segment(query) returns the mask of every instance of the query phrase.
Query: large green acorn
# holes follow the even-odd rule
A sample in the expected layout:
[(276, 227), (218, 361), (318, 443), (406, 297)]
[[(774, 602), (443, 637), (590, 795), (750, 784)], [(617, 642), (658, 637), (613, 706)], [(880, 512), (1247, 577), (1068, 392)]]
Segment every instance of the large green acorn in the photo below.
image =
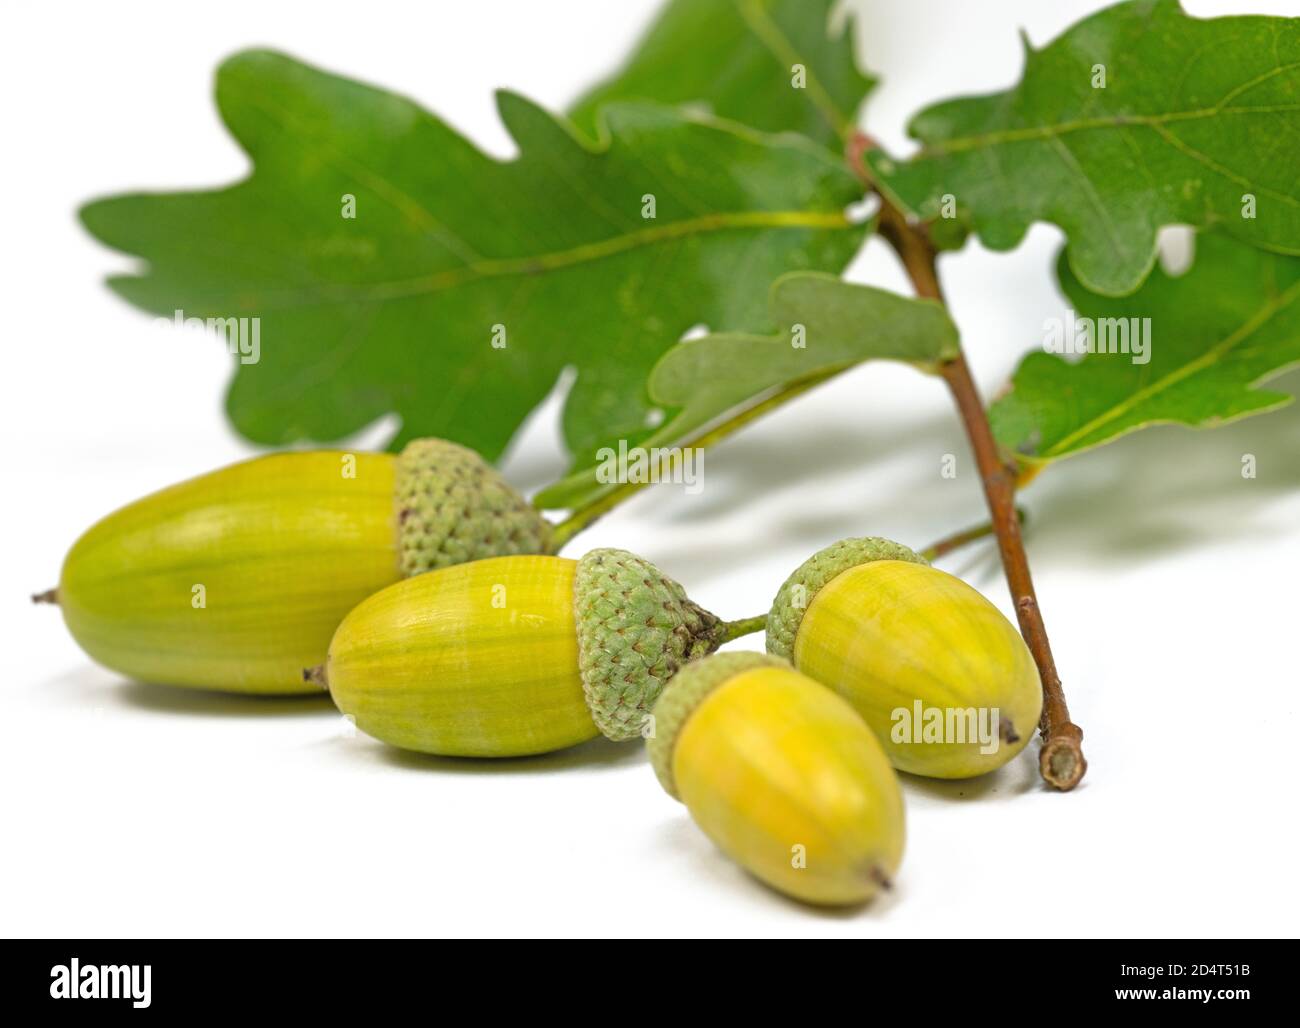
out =
[(74, 545), (65, 560), (57, 589), (33, 598), (58, 603), (73, 637), (97, 662), (132, 678), (155, 683), (248, 693), (283, 694), (315, 691), (302, 677), (302, 667), (319, 663), (339, 622), (361, 599), (404, 577), (484, 557), (547, 551), (551, 526), (475, 452), (449, 442), (426, 438), (410, 443), (400, 455), (324, 451), (280, 453), (251, 459), (167, 488), (117, 511), (93, 526)]
[(398, 748), (450, 756), (499, 757), (531, 755), (574, 745), (602, 734), (617, 741), (639, 737), (662, 689), (683, 664), (708, 654), (728, 639), (758, 627), (747, 622), (729, 626), (688, 599), (682, 587), (641, 557), (623, 550), (597, 549), (576, 560), (551, 556), (505, 556), (452, 567), (396, 583), (363, 601), (338, 625), (325, 666), (312, 669), (308, 676), (328, 688), (337, 706), (365, 732)]
[(766, 884), (806, 902), (818, 904), (859, 904), (889, 886), (901, 860), (904, 840), (904, 808), (897, 778), (873, 733), (848, 703), (778, 658), (754, 653), (720, 653), (684, 668), (669, 685), (655, 712), (656, 730), (648, 745), (652, 765), (666, 792), (683, 802), (702, 829), (725, 852)]
[(963, 778), (982, 774), (1005, 764), (1025, 746), (1040, 719), (1042, 695), (1037, 668), (1019, 632), (990, 601), (960, 579), (936, 569), (908, 548), (881, 538), (845, 539), (814, 554), (782, 585), (768, 617), (767, 649), (846, 698), (875, 732), (896, 769), (937, 778)]

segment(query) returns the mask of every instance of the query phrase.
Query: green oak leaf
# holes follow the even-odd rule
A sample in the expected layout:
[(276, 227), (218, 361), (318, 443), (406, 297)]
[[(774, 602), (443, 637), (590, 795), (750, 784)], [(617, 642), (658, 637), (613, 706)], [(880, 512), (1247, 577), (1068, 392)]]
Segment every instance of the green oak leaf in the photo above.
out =
[[(877, 150), (867, 158), (885, 193), (924, 220), (940, 215), (944, 196), (955, 198), (958, 220), (967, 220), (989, 247), (1002, 251), (1018, 244), (1033, 221), (1048, 221), (1065, 229), (1073, 272), (1094, 291), (1119, 296), (1134, 290), (1155, 264), (1157, 229), (1173, 223), (1220, 227), (1252, 245), (1283, 253), (1300, 253), (1300, 19), (1234, 16), (1204, 20), (1188, 17), (1174, 0), (1132, 0), (1089, 17), (1037, 52), (1027, 48), (1021, 83), (1006, 92), (943, 102), (919, 113), (908, 129), (923, 145), (913, 160), (899, 164)], [(1105, 88), (1092, 84), (1103, 67)]]
[[(721, 332), (682, 342), (662, 357), (650, 377), (649, 390), (653, 400), (677, 412), (648, 437), (635, 442), (640, 448), (669, 448), (691, 442), (725, 414), (755, 410), (778, 390), (796, 383), (812, 384), (868, 359), (903, 361), (929, 372), (959, 353), (958, 333), (944, 308), (935, 302), (908, 298), (874, 287), (849, 283), (827, 274), (791, 272), (774, 283), (771, 296), (772, 316), (784, 330), (772, 336)], [(542, 491), (534, 501), (545, 509), (584, 506), (616, 488), (599, 480), (595, 466), (577, 472)]]
[[(576, 453), (588, 452), (606, 438), (643, 431), (649, 408), (644, 381), (658, 357), (700, 322), (753, 331), (767, 330), (766, 294), (772, 280), (791, 269), (839, 270), (853, 257), (866, 230), (844, 213), (862, 190), (828, 152), (798, 136), (768, 137), (696, 114), (644, 104), (608, 107), (598, 143), (585, 142), (566, 123), (511, 92), (498, 94), (498, 110), (520, 153), (510, 160), (496, 160), (410, 100), (314, 69), (282, 54), (254, 50), (231, 57), (217, 72), (217, 101), (222, 117), (254, 163), (251, 176), (232, 186), (200, 192), (113, 197), (86, 205), (81, 219), (97, 239), (146, 261), (139, 273), (110, 279), (113, 290), (148, 311), (194, 317), (260, 317), (261, 362), (239, 365), (227, 401), (235, 428), (261, 444), (338, 439), (393, 411), (402, 417), (394, 447), (424, 434), (452, 438), (495, 458), (569, 364), (578, 371), (563, 416), (566, 439)], [(355, 198), (355, 218), (342, 217), (346, 196)], [(642, 216), (652, 194), (655, 217)]]
[[(640, 100), (699, 105), (717, 115), (768, 132), (794, 131), (835, 149), (852, 130), (859, 107), (876, 80), (859, 70), (855, 62), (851, 23), (830, 32), (830, 11), (837, 0), (670, 0), (621, 70), (581, 98), (572, 109), (573, 120), (586, 131), (595, 132), (599, 108), (613, 101)], [(806, 73), (802, 88), (793, 86), (795, 65), (802, 65)]]
[(1166, 422), (1204, 428), (1285, 406), (1293, 397), (1259, 388), (1259, 384), (1300, 362), (1300, 258), (1262, 252), (1215, 232), (1197, 236), (1197, 252), (1191, 270), (1174, 278), (1158, 268), (1137, 292), (1121, 299), (1090, 292), (1073, 273), (1063, 255), (1057, 272), (1076, 317), (1093, 319), (1098, 341), (1104, 327), (1110, 351), (1121, 349), (1123, 325), (1114, 321), (1103, 326), (1100, 319), (1150, 319), (1149, 362), (1134, 363), (1133, 329), (1142, 325), (1128, 322), (1130, 353), (1096, 351), (1072, 361), (1046, 351), (1027, 355), (1015, 373), (1011, 389), (991, 407), (990, 418), (998, 439), (1018, 456), (1028, 477), (1051, 462), (1108, 442), (1143, 427)]

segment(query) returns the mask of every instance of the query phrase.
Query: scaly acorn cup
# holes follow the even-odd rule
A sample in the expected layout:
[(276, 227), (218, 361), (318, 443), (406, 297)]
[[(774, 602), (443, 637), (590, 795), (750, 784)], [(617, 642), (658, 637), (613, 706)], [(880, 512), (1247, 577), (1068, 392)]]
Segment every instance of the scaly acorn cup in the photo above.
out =
[(655, 711), (655, 732), (648, 742), (651, 763), (666, 792), (682, 801), (705, 833), (727, 854), (766, 884), (805, 902), (828, 905), (861, 903), (888, 887), (900, 864), (904, 843), (904, 807), (897, 778), (877, 738), (847, 702), (778, 658), (755, 653), (724, 653), (685, 667), (668, 686)]
[(881, 538), (859, 538), (840, 541), (811, 556), (782, 586), (768, 616), (767, 649), (846, 698), (874, 730), (895, 768), (915, 774), (947, 779), (977, 776), (1000, 767), (1024, 748), (1038, 722), (1042, 705), (1041, 683), (1033, 659), (1017, 629), (983, 596), (963, 581), (930, 566), (910, 549)]
[(326, 665), (308, 671), (309, 678), (328, 688), (337, 706), (369, 735), (403, 749), (450, 756), (505, 757), (537, 754), (567, 747), (603, 734), (618, 741), (639, 736), (664, 685), (684, 663), (706, 655), (738, 632), (686, 598), (683, 588), (644, 559), (622, 550), (597, 548), (578, 560), (549, 556), (513, 556), (476, 561), (401, 581), (366, 599), (341, 622), (330, 646)]
[(487, 556), (546, 551), (551, 526), (476, 453), (448, 441), (414, 440), (400, 455), (328, 452), (277, 453), (245, 461), (170, 487), (127, 506), (94, 525), (75, 543), (64, 563), (58, 588), (33, 599), (58, 603), (74, 639), (97, 662), (130, 677), (155, 683), (249, 693), (282, 694), (317, 691), (302, 679), (302, 668), (322, 660), (338, 622), (362, 599), (403, 577)]

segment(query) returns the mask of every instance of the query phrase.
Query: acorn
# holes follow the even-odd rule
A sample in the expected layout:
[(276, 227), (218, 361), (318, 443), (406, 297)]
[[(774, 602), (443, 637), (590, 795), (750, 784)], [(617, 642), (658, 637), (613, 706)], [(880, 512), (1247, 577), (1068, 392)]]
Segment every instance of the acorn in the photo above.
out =
[(843, 696), (874, 730), (895, 768), (914, 774), (946, 779), (973, 777), (1003, 766), (1025, 747), (1039, 720), (1043, 697), (1037, 668), (1019, 632), (990, 601), (960, 579), (932, 567), (909, 548), (881, 538), (845, 539), (814, 554), (785, 581), (768, 615), (767, 650), (791, 661), (797, 669)]
[(310, 670), (307, 677), (327, 688), (339, 709), (367, 734), (402, 749), (449, 756), (504, 757), (532, 755), (571, 746), (602, 734), (617, 741), (640, 736), (663, 687), (682, 665), (709, 653), (741, 631), (690, 601), (682, 587), (641, 557), (623, 550), (597, 549), (576, 560), (551, 556), (510, 556), (476, 561), (398, 582), (366, 599), (345, 617), (334, 635), (325, 665)]
[(719, 848), (756, 877), (785, 894), (815, 905), (858, 904), (889, 888), (900, 863), (904, 845), (904, 808), (898, 780), (877, 738), (847, 702), (780, 659), (759, 653), (719, 653), (683, 669), (667, 688), (655, 712), (655, 733), (647, 744), (652, 765), (665, 791), (685, 804), (693, 819)]
[(123, 674), (146, 682), (248, 693), (281, 694), (316, 691), (302, 676), (302, 667), (320, 662), (340, 621), (360, 600), (403, 577), (487, 556), (546, 551), (551, 526), (475, 452), (444, 440), (424, 439), (411, 442), (400, 455), (324, 451), (279, 453), (248, 460), (164, 489), (111, 514), (82, 535), (65, 559), (58, 588), (33, 599), (58, 603), (75, 640), (96, 661)]

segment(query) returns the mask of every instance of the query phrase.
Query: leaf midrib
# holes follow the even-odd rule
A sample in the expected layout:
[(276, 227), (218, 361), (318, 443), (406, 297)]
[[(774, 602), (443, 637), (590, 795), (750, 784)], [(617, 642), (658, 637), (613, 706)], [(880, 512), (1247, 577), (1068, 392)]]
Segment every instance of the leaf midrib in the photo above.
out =
[(1147, 400), (1212, 365), (1241, 342), (1250, 337), (1279, 312), (1300, 297), (1300, 280), (1263, 305), (1235, 331), (1196, 358), (1139, 390), (1061, 439), (1041, 455), (1039, 459), (1052, 459), (1070, 452), (1074, 443), (1128, 413)]
[(754, 36), (784, 68), (796, 63), (803, 65), (807, 76), (805, 85), (813, 105), (821, 116), (841, 139), (847, 138), (853, 127), (851, 115), (841, 110), (808, 63), (802, 59), (794, 46), (771, 15), (767, 5), (760, 0), (733, 0), (739, 14)]
[[(1014, 142), (1053, 137), (1079, 131), (1100, 128), (1164, 125), (1171, 122), (1200, 119), (1225, 114), (1279, 113), (1300, 110), (1300, 103), (1244, 107), (1227, 107), (1236, 97), (1273, 77), (1300, 68), (1300, 60), (1271, 69), (1237, 85), (1212, 106), (1192, 110), (1156, 115), (1121, 114), (1062, 122), (1056, 125), (1033, 126), (955, 138), (932, 147), (928, 145), (921, 150), (921, 156), (942, 156), (951, 153)], [(1015, 90), (1004, 95), (1015, 96)]]
[[(292, 306), (297, 301), (349, 302), (354, 301), (382, 302), (426, 295), (491, 278), (545, 274), (671, 241), (712, 232), (758, 229), (795, 228), (846, 230), (858, 227), (843, 211), (823, 212), (797, 210), (721, 212), (635, 231), (563, 250), (511, 258), (487, 259), (410, 278), (366, 283), (316, 284), (308, 290), (295, 289), (255, 292), (258, 302)], [(239, 295), (249, 297), (247, 290), (239, 290)]]
[(1168, 124), (1224, 115), (1281, 113), (1300, 110), (1300, 103), (1248, 107), (1214, 108), (1195, 111), (1173, 112), (1157, 115), (1120, 114), (1101, 117), (1081, 119), (1051, 125), (1031, 126), (953, 138), (937, 144), (925, 144), (917, 155), (924, 158), (948, 156), (956, 153), (1019, 142), (1054, 139), (1064, 135), (1096, 129), (1135, 127), (1163, 127)]
[[(989, 149), (1015, 142), (1037, 141), (1049, 144), (1058, 156), (1069, 150), (1062, 141), (1064, 136), (1077, 132), (1105, 128), (1149, 128), (1168, 146), (1193, 161), (1248, 190), (1275, 200), (1286, 206), (1300, 209), (1300, 199), (1277, 189), (1252, 181), (1191, 146), (1166, 127), (1169, 123), (1224, 113), (1272, 113), (1287, 110), (1300, 111), (1300, 103), (1269, 108), (1231, 108), (1219, 111), (1183, 112), (1160, 116), (1118, 115), (1106, 118), (1086, 119), (1054, 126), (1042, 126), (961, 138), (933, 148), (923, 147), (917, 159), (934, 159), (984, 148)], [(1076, 160), (1072, 170), (1077, 173), (1106, 229), (1114, 251), (1121, 254), (1125, 252), (1092, 186), (1092, 181)]]
[(716, 212), (630, 231), (563, 250), (509, 258), (480, 258), (469, 244), (452, 233), (428, 208), (391, 179), (296, 123), (283, 109), (265, 102), (264, 94), (247, 92), (227, 86), (230, 93), (306, 143), (310, 143), (321, 158), (342, 171), (365, 179), (415, 226), (421, 222), (437, 236), (450, 236), (457, 246), (443, 246), (473, 253), (462, 265), (406, 279), (334, 286), (322, 283), (309, 290), (285, 290), (256, 293), (259, 303), (274, 299), (291, 306), (300, 300), (346, 302), (358, 300), (380, 302), (436, 292), (483, 279), (545, 273), (698, 234), (739, 229), (796, 228), (839, 230), (857, 227), (844, 211), (789, 210)]

